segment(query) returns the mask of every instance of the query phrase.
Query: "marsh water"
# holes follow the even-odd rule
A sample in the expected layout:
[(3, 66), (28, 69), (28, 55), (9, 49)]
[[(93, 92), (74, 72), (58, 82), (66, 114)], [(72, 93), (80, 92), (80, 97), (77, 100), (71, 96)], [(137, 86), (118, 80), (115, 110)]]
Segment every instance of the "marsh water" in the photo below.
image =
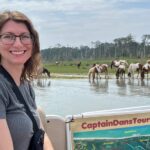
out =
[(36, 97), (37, 105), (41, 106), (47, 115), (57, 115), (64, 116), (78, 114), (85, 112), (102, 110), (109, 109), (114, 109), (128, 107), (141, 106), (145, 106), (150, 105), (150, 80), (144, 80), (142, 81), (137, 79), (131, 80), (127, 79), (123, 80), (109, 79), (102, 79), (98, 81), (93, 82), (89, 82), (88, 79), (42, 79), (34, 82), (34, 86)]

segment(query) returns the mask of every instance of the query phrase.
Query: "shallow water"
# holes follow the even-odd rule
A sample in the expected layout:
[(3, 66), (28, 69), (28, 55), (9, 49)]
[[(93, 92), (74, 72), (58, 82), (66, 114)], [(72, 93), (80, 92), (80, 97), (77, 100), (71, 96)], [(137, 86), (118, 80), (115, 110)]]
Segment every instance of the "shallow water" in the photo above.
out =
[(145, 106), (150, 105), (150, 81), (146, 80), (142, 81), (137, 79), (131, 80), (126, 79), (124, 80), (109, 79), (107, 80), (104, 79), (91, 83), (86, 79), (53, 79), (49, 80), (44, 79), (37, 82), (36, 80), (34, 83), (34, 87), (36, 95), (37, 104), (41, 106), (44, 110), (47, 115), (53, 114), (54, 115), (59, 115), (64, 116), (83, 113), (83, 112), (103, 110), (106, 109), (111, 109), (127, 107), (138, 106)]

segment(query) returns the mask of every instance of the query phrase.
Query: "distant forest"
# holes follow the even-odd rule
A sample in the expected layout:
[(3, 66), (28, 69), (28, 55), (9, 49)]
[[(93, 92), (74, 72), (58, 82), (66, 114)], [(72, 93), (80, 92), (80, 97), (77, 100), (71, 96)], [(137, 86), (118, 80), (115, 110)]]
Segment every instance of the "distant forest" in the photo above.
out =
[(121, 57), (136, 58), (141, 58), (150, 57), (150, 35), (143, 35), (142, 38), (141, 43), (138, 42), (134, 40), (134, 38), (131, 34), (127, 36), (119, 38), (113, 40), (113, 43), (109, 43), (107, 42), (103, 43), (99, 41), (91, 42), (92, 46), (92, 48), (91, 48), (88, 46), (72, 47), (68, 47), (62, 46), (59, 44), (55, 47), (41, 50), (42, 57), (44, 62), (59, 61), (63, 61), (82, 60), (94, 60), (102, 58), (117, 58)]

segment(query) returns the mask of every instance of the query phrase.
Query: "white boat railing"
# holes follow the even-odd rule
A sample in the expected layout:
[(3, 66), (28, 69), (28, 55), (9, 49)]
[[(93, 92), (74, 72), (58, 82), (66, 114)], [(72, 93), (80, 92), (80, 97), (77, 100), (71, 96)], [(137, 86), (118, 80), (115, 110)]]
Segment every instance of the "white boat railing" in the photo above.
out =
[[(136, 136), (137, 137), (141, 134), (143, 137), (142, 133), (140, 133), (133, 127), (138, 127), (147, 126), (149, 129), (150, 123), (150, 106), (142, 106), (138, 107), (133, 107), (114, 109), (108, 110), (104, 110), (91, 112), (87, 112), (80, 114), (76, 115), (72, 115), (64, 117), (59, 116), (55, 115), (48, 115), (46, 116), (43, 111), (43, 110), (39, 109), (39, 113), (45, 129), (47, 133), (51, 140), (55, 150), (74, 150), (75, 146), (78, 142), (77, 139), (81, 139), (79, 141), (84, 143), (84, 139), (88, 138), (87, 137), (83, 138), (83, 134), (85, 131), (85, 136), (90, 130), (90, 132), (95, 134), (97, 129), (97, 133), (101, 132), (102, 128), (98, 128), (95, 122), (102, 121), (106, 122), (107, 123), (116, 120), (121, 121), (125, 121), (129, 120), (130, 124), (126, 124), (122, 126), (118, 125), (117, 127), (113, 126), (105, 128), (103, 129), (106, 131), (109, 129), (114, 129), (127, 128), (126, 133), (130, 132), (130, 136), (128, 135), (131, 138)], [(92, 128), (95, 130), (89, 129), (83, 130), (82, 131), (81, 126), (86, 123), (87, 124), (95, 126)], [(143, 122), (142, 123), (142, 119), (147, 119), (147, 121)], [(99, 137), (94, 139), (101, 139), (100, 135)], [(150, 135), (146, 135), (145, 137), (149, 136), (149, 140), (150, 139)], [(109, 139), (113, 138), (108, 136), (107, 138)], [(133, 130), (129, 130), (132, 126)], [(132, 136), (131, 132), (135, 131), (134, 132)], [(92, 140), (93, 136), (90, 135)], [(146, 133), (149, 134), (149, 131)], [(80, 135), (80, 132), (83, 133)]]

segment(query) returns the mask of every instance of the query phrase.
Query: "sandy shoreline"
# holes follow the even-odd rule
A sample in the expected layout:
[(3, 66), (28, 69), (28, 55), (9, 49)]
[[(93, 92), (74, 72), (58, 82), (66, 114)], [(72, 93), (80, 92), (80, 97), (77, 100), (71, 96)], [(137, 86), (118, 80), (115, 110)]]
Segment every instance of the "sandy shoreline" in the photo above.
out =
[[(52, 73), (51, 76), (51, 78), (71, 78), (69, 79), (75, 78), (88, 79), (88, 75), (84, 74), (62, 74)], [(108, 76), (108, 79), (114, 79), (117, 77), (115, 75), (111, 74)], [(101, 79), (105, 79), (105, 75), (101, 75)]]

